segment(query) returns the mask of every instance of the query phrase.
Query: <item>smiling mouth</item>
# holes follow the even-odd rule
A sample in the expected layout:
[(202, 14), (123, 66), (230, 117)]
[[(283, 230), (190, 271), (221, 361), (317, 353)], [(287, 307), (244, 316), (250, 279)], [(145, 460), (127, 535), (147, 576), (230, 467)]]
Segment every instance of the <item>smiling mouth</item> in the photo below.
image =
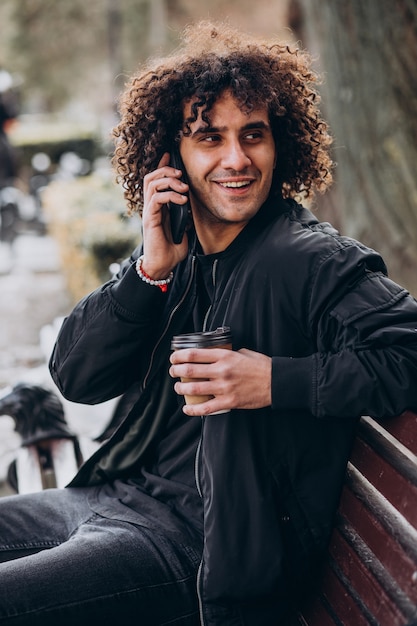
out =
[(247, 180), (245, 181), (239, 181), (221, 182), (217, 183), (221, 186), (225, 188), (239, 188), (246, 187), (250, 185), (251, 185), (252, 181)]

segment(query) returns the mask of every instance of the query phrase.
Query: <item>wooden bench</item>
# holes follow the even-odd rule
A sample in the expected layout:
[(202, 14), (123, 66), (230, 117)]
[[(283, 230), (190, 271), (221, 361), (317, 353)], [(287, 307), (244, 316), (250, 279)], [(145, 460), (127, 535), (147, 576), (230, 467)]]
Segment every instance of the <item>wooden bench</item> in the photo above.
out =
[(408, 410), (399, 417), (376, 422), (368, 417), (362, 418), (348, 467), (347, 474), (320, 591), (296, 622), (302, 626), (417, 626), (417, 414)]

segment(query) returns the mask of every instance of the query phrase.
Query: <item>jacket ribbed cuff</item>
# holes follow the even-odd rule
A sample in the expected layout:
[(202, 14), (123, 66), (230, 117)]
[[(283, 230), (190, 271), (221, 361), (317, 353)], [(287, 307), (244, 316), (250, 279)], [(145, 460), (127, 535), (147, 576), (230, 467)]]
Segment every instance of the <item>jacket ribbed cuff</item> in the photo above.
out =
[(140, 315), (141, 317), (148, 312), (153, 315), (155, 314), (155, 307), (163, 306), (166, 301), (166, 294), (156, 286), (150, 285), (140, 279), (136, 272), (135, 263), (133, 263), (126, 272), (122, 278), (111, 287), (111, 295), (123, 309), (128, 311), (133, 315)]
[(285, 357), (272, 357), (272, 409), (277, 410), (289, 409), (292, 410), (308, 410), (314, 413), (316, 381), (316, 361), (314, 355), (299, 358)]

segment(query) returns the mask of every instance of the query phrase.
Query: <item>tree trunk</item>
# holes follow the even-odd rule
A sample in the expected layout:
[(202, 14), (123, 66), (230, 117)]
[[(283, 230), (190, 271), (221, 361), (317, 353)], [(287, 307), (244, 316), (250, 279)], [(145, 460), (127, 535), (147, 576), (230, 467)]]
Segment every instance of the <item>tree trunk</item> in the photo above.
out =
[(118, 0), (107, 0), (107, 32), (108, 58), (110, 77), (109, 85), (110, 91), (111, 112), (116, 114), (117, 106), (117, 99), (122, 87), (122, 57), (121, 44), (122, 22), (122, 16)]
[(382, 253), (392, 277), (417, 295), (417, 5), (417, 0), (298, 0), (302, 18), (300, 31), (305, 47), (318, 56), (319, 68), (325, 75), (325, 84), (322, 90), (325, 112), (335, 137), (334, 156), (337, 163), (335, 192), (342, 216), (341, 227), (344, 233), (359, 239)]
[(153, 55), (158, 51), (163, 51), (167, 43), (167, 28), (166, 11), (165, 0), (150, 0), (149, 6), (150, 8), (150, 19), (149, 42), (150, 53)]

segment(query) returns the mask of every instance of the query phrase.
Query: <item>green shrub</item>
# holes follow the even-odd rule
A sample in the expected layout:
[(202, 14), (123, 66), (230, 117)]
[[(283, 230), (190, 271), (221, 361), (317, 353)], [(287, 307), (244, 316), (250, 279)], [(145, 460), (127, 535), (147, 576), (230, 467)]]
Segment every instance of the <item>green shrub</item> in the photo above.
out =
[(111, 277), (109, 266), (124, 259), (141, 241), (139, 218), (129, 218), (125, 216), (123, 195), (121, 188), (97, 175), (90, 176), (68, 181), (54, 181), (44, 191), (42, 199), (49, 232), (57, 241), (63, 270), (71, 296), (75, 302)]

